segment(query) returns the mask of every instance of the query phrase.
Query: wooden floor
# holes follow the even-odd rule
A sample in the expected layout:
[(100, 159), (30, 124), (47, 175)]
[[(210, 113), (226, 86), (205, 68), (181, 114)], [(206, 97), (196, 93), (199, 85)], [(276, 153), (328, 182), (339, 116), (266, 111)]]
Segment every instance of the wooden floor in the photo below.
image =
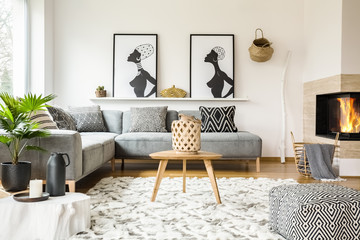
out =
[[(265, 160), (261, 160), (261, 173), (256, 173), (255, 161), (243, 161), (239, 160), (225, 161), (218, 160), (213, 162), (216, 178), (227, 177), (244, 177), (248, 178), (252, 177), (257, 178), (261, 177), (279, 179), (291, 178), (296, 180), (300, 183), (319, 183), (320, 181), (304, 177), (297, 173), (295, 166), (293, 161), (288, 161), (282, 165), (279, 161), (272, 159), (267, 159)], [(123, 176), (140, 177), (155, 177), (157, 172), (158, 161), (152, 160), (125, 160), (125, 166), (124, 170), (121, 170), (121, 162), (116, 160), (116, 171), (112, 173), (110, 163), (105, 165), (76, 183), (76, 191), (85, 193), (101, 179), (105, 177), (119, 177)], [(207, 177), (207, 173), (202, 161), (193, 161), (187, 164), (187, 177)], [(182, 161), (170, 161), (167, 166), (164, 177), (182, 177)], [(342, 185), (360, 190), (360, 177), (343, 177), (348, 181), (336, 182), (331, 182), (334, 184)]]

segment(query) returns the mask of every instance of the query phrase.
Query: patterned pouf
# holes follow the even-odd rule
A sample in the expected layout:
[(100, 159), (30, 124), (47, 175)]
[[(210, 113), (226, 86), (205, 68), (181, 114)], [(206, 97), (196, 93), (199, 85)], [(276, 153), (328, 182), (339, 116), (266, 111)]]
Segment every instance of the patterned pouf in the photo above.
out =
[(360, 191), (345, 187), (331, 184), (296, 184), (292, 185), (282, 185), (271, 189), (269, 194), (270, 206), (270, 213), (269, 226), (271, 230), (276, 232), (287, 239), (305, 240), (306, 239), (360, 239)]

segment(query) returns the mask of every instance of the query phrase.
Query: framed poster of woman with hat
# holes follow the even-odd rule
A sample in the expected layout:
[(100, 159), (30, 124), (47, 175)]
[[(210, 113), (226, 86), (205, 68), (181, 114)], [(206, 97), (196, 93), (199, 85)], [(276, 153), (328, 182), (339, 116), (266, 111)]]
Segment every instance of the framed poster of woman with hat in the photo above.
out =
[(157, 34), (114, 34), (113, 45), (113, 97), (134, 98), (144, 97), (155, 98), (157, 94)]
[(234, 98), (234, 34), (190, 34), (190, 94), (192, 98)]

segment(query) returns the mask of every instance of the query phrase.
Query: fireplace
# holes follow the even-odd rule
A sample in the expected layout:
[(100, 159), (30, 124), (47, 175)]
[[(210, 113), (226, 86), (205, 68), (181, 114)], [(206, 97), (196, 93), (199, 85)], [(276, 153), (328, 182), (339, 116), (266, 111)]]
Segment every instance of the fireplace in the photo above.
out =
[(351, 141), (355, 140), (360, 141), (360, 92), (349, 92), (347, 93), (334, 93), (330, 94), (316, 95), (316, 136), (324, 137), (329, 138), (335, 138), (337, 132), (341, 132), (340, 133), (339, 139)]

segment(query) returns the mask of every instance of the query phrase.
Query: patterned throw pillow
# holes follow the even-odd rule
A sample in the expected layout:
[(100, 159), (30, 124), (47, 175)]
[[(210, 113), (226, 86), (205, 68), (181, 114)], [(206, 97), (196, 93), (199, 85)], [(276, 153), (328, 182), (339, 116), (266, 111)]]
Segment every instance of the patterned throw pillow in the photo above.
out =
[(201, 131), (204, 132), (237, 132), (237, 128), (235, 125), (234, 120), (235, 110), (235, 106), (219, 107), (206, 107), (200, 106), (199, 108), (201, 115), (201, 120), (202, 122), (201, 127)]
[(47, 107), (48, 111), (55, 122), (58, 128), (58, 129), (67, 130), (75, 130), (76, 132), (76, 124), (74, 120), (66, 111), (59, 107)]
[(48, 112), (47, 111), (39, 110), (41, 111), (37, 111), (34, 115), (33, 113), (30, 118), (31, 118), (32, 121), (38, 123), (38, 128), (41, 129), (58, 129), (57, 125), (56, 124), (51, 118)]
[(70, 115), (74, 118), (76, 123), (76, 127), (79, 132), (105, 132), (106, 130), (103, 119), (102, 113), (99, 106), (95, 105), (97, 106), (75, 107), (69, 107), (68, 111), (69, 111)]
[(131, 123), (130, 132), (167, 132), (166, 127), (166, 122), (167, 106), (163, 106), (165, 107), (154, 107), (134, 108), (130, 108), (131, 118)]

